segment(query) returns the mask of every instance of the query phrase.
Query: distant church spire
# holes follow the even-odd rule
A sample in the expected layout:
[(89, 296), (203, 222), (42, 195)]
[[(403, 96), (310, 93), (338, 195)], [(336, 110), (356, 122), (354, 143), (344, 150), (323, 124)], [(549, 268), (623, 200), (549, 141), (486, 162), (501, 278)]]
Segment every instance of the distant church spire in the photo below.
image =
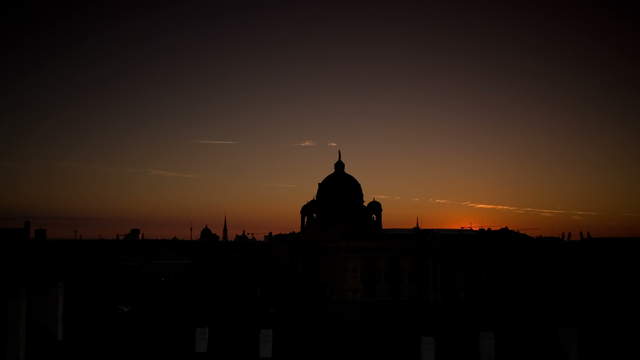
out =
[(338, 150), (338, 159), (340, 162), (341, 158), (341, 150)]
[(415, 227), (418, 231), (420, 228), (419, 221), (419, 217), (416, 217), (416, 225)]
[(224, 223), (222, 233), (222, 240), (224, 241), (228, 241), (228, 232), (227, 223), (226, 214), (224, 218)]

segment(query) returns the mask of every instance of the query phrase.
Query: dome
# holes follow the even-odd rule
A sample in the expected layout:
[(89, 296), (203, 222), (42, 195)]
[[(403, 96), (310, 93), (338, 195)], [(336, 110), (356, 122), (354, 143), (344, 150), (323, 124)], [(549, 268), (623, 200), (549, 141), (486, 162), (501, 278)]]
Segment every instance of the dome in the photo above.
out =
[(374, 199), (370, 202), (368, 203), (367, 208), (371, 210), (373, 210), (382, 211), (382, 207), (381, 203)]
[(345, 172), (345, 165), (341, 158), (341, 154), (339, 151), (339, 157), (334, 166), (334, 172), (330, 174), (319, 184), (316, 199), (323, 207), (329, 206), (336, 209), (340, 209), (356, 207), (361, 207), (364, 202), (362, 188), (359, 182), (351, 175)]
[(302, 206), (300, 210), (300, 231), (312, 237), (316, 235), (329, 233), (339, 237), (343, 234), (349, 234), (368, 233), (382, 230), (382, 205), (374, 199), (365, 206), (362, 188), (357, 179), (345, 171), (345, 164), (340, 157), (342, 152), (338, 151), (338, 159), (334, 165), (334, 171), (323, 179), (318, 185), (318, 189), (315, 198)]
[(200, 240), (213, 240), (217, 241), (219, 238), (216, 234), (215, 235), (209, 227), (208, 229), (208, 225), (205, 225), (200, 234)]

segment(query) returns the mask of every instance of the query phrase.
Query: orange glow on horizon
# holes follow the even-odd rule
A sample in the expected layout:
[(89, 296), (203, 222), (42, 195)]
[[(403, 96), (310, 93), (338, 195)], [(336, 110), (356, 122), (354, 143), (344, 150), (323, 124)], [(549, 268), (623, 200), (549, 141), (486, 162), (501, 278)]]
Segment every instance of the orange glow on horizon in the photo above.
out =
[(290, 232), (298, 229), (300, 207), (315, 195), (318, 183), (331, 172), (339, 148), (348, 173), (360, 181), (367, 202), (375, 196), (382, 203), (384, 227), (413, 227), (417, 215), (423, 228), (507, 227), (531, 234), (556, 236), (562, 232), (590, 231), (594, 236), (640, 236), (640, 158), (638, 108), (639, 51), (628, 51), (638, 36), (631, 27), (600, 10), (585, 8), (579, 13), (562, 11), (485, 5), (461, 13), (457, 6), (397, 7), (328, 11), (278, 3), (272, 7), (231, 8), (209, 13), (185, 7), (179, 21), (167, 21), (176, 10), (136, 11), (122, 18), (122, 11), (95, 11), (96, 21), (54, 8), (56, 33), (38, 15), (23, 24), (7, 47), (10, 73), (15, 89), (5, 95), (0, 165), (0, 221), (12, 227), (29, 217), (36, 226), (47, 227), (52, 237), (71, 237), (75, 229), (89, 237), (111, 237), (135, 227), (154, 237), (189, 237), (188, 224), (220, 226), (225, 213), (231, 218), (232, 232)]

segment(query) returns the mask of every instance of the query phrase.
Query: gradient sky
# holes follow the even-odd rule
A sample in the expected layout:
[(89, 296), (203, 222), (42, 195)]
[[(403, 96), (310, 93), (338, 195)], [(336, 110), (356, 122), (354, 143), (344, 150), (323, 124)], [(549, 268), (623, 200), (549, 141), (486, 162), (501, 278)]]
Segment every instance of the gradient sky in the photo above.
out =
[(90, 7), (24, 3), (7, 10), (4, 21), (5, 75), (0, 132), (0, 226), (19, 225), (25, 217), (48, 229), (51, 237), (72, 237), (75, 228), (85, 237), (113, 237), (139, 226), (148, 237), (188, 237), (190, 221), (196, 233), (206, 223), (219, 233), (225, 213), (230, 218), (231, 232), (286, 232), (298, 229), (300, 206), (315, 195), (318, 182), (331, 172), (338, 148), (342, 149), (347, 171), (360, 180), (367, 201), (375, 196), (384, 206), (384, 227), (411, 227), (419, 216), (422, 227), (507, 226), (534, 235), (557, 235), (563, 231), (589, 231), (595, 236), (640, 236), (640, 160), (638, 19), (635, 11), (610, 4), (516, 2), (488, 7), (452, 1), (441, 4), (368, 3), (357, 5), (230, 1), (206, 7), (191, 5), (118, 6), (112, 2)]

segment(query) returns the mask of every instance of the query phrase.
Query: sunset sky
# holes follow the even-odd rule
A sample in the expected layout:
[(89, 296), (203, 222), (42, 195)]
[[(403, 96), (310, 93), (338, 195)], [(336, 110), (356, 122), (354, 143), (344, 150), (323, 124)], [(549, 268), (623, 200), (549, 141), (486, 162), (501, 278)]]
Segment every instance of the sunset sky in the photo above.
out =
[(18, 226), (26, 219), (49, 230), (49, 237), (72, 237), (76, 228), (85, 238), (112, 237), (139, 226), (147, 238), (172, 237), (188, 238), (190, 222), (196, 234), (206, 223), (219, 234), (226, 213), (232, 235), (245, 229), (260, 238), (267, 232), (288, 232), (298, 229), (300, 205), (314, 197), (318, 183), (331, 172), (340, 148), (348, 171), (361, 182), (367, 202), (374, 197), (382, 203), (384, 227), (413, 227), (417, 216), (424, 228), (509, 227), (533, 235), (588, 231), (594, 236), (640, 236), (640, 69), (637, 14), (623, 7), (587, 6), (585, 2), (563, 3), (517, 2), (486, 7), (448, 0), (444, 6), (370, 2), (365, 5), (331, 5), (326, 2), (222, 1), (206, 7), (191, 5), (118, 6), (111, 2), (99, 7), (23, 4), (8, 10), (3, 25), (5, 60), (0, 130), (0, 226)]

